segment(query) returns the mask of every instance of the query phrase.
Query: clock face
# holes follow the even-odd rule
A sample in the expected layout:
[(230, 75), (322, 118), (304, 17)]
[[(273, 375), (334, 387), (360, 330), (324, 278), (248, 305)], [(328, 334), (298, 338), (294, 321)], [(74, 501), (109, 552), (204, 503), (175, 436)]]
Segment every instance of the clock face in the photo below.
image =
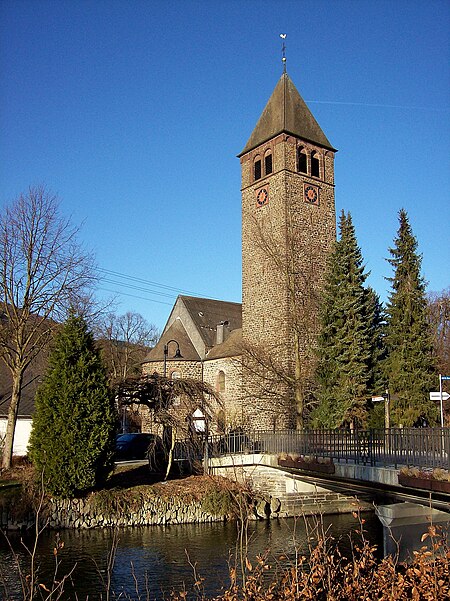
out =
[(257, 193), (256, 199), (257, 203), (257, 205), (261, 207), (262, 206), (266, 205), (268, 203), (269, 197), (268, 190), (265, 188), (261, 188)]
[(306, 201), (312, 204), (317, 204), (318, 202), (318, 192), (317, 188), (313, 186), (307, 185), (304, 189), (304, 196)]

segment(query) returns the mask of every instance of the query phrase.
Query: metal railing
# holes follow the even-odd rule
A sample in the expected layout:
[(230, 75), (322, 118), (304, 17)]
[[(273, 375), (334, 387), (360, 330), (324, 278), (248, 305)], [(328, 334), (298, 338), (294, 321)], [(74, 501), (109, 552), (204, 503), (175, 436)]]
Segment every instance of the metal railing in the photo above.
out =
[(331, 458), (336, 461), (341, 462), (375, 466), (396, 466), (403, 465), (428, 468), (440, 467), (450, 471), (450, 428), (393, 428), (386, 430), (308, 430), (300, 431), (288, 430), (276, 432), (268, 431), (237, 431), (222, 435), (209, 437), (208, 442), (209, 457), (217, 457), (222, 455), (247, 453), (290, 454), (294, 453), (299, 455)]

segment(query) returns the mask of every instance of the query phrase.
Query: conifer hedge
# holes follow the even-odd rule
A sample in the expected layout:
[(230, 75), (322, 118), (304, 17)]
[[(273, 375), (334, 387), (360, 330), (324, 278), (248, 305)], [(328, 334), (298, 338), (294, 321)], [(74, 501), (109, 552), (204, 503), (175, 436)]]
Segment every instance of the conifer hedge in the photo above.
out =
[(112, 466), (113, 445), (116, 426), (116, 415), (113, 398), (108, 386), (106, 372), (91, 334), (83, 318), (71, 315), (57, 336), (49, 360), (48, 371), (36, 394), (36, 408), (30, 440), (29, 455), (39, 474), (43, 473), (46, 492), (58, 497), (71, 498), (99, 485), (105, 480)]

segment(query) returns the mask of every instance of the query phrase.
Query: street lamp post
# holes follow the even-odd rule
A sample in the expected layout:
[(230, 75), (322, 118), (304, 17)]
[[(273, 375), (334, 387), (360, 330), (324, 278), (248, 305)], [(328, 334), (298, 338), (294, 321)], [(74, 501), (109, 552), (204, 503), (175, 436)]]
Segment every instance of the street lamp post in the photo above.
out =
[(164, 346), (164, 360), (163, 373), (164, 377), (166, 377), (167, 369), (167, 360), (169, 348), (169, 344), (174, 343), (178, 346), (177, 347), (174, 357), (173, 355), (173, 359), (178, 359), (183, 358), (180, 351), (180, 346), (178, 342), (176, 340), (172, 339), (167, 342)]

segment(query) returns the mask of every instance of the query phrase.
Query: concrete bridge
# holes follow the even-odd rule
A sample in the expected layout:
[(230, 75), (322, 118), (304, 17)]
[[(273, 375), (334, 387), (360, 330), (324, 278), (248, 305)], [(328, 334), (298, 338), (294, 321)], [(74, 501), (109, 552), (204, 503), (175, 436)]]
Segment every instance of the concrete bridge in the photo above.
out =
[[(430, 471), (434, 468), (449, 469), (450, 429), (432, 429), (419, 429), (353, 432), (332, 431), (286, 432), (239, 432), (216, 438), (210, 438), (208, 446), (208, 464), (211, 473), (224, 475), (249, 484), (265, 498), (272, 506), (265, 511), (285, 516), (314, 513), (336, 513), (353, 511), (359, 506), (362, 510), (373, 509), (373, 502), (387, 495), (402, 500), (412, 500), (416, 502), (431, 503), (434, 507), (448, 510), (450, 499), (449, 493), (424, 491), (413, 486), (400, 486), (398, 479), (399, 469), (403, 466), (413, 466)], [(278, 500), (282, 506), (275, 512)]]
[(300, 515), (344, 513), (373, 510), (376, 504), (386, 503), (386, 498), (427, 504), (437, 509), (450, 510), (450, 494), (444, 492), (432, 493), (417, 488), (401, 486), (398, 481), (398, 469), (393, 467), (364, 466), (334, 463), (334, 474), (328, 474), (295, 468), (279, 467), (277, 455), (251, 454), (231, 454), (209, 459), (209, 473), (216, 475), (221, 475), (248, 485), (270, 506), (259, 512), (260, 517), (268, 517), (272, 514), (277, 517), (291, 517)]

